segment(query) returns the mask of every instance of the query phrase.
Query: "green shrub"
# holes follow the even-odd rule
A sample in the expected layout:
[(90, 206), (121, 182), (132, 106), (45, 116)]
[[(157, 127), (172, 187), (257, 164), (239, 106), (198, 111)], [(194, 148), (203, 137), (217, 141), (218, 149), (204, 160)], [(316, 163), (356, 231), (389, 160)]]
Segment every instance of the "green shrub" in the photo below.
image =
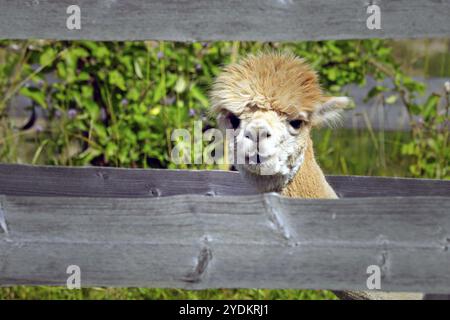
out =
[[(19, 93), (30, 98), (34, 104), (46, 109), (46, 127), (39, 128), (32, 162), (65, 165), (98, 165), (132, 167), (176, 167), (168, 160), (172, 146), (170, 134), (174, 128), (192, 128), (194, 120), (203, 119), (204, 129), (214, 124), (206, 116), (208, 87), (222, 65), (236, 59), (238, 55), (263, 50), (289, 50), (307, 59), (318, 72), (325, 88), (334, 94), (340, 93), (344, 85), (351, 83), (364, 84), (367, 74), (381, 80), (385, 75), (384, 71), (369, 62), (374, 59), (391, 67), (395, 66), (389, 47), (381, 40), (329, 41), (278, 44), (242, 43), (237, 42), (199, 43), (131, 42), (97, 42), (85, 41), (63, 42), (36, 41), (28, 42), (0, 42), (8, 59), (5, 69), (0, 71), (4, 79), (12, 76), (10, 69), (17, 71), (14, 77), (32, 81), (13, 83), (0, 107), (0, 113), (13, 95)], [(53, 82), (47, 81), (51, 77), (56, 77)]]

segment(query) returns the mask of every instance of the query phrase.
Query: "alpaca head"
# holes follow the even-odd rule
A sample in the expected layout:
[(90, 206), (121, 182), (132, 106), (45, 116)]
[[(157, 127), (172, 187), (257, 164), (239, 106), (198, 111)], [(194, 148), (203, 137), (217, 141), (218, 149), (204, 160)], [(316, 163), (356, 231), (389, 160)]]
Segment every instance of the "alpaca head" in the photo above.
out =
[(259, 184), (266, 186), (264, 191), (277, 191), (290, 181), (304, 162), (306, 150), (310, 141), (310, 129), (325, 123), (331, 123), (338, 119), (340, 111), (350, 102), (347, 97), (328, 97), (324, 96), (316, 74), (304, 60), (290, 54), (265, 53), (257, 55), (251, 55), (237, 63), (228, 65), (217, 78), (211, 91), (212, 112), (216, 115), (220, 129), (234, 129), (234, 139), (229, 140), (237, 159), (236, 153), (244, 153), (244, 161), (234, 161), (238, 170), (248, 178), (258, 179)]

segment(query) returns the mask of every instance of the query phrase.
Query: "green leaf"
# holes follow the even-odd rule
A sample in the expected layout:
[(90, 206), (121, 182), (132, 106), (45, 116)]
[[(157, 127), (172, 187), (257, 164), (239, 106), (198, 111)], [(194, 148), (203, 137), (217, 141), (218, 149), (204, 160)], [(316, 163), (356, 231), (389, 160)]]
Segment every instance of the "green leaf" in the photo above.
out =
[(153, 101), (154, 103), (158, 102), (164, 97), (165, 93), (165, 85), (163, 81), (159, 81), (157, 86), (154, 92)]
[(174, 87), (175, 92), (180, 93), (184, 92), (187, 88), (187, 83), (184, 77), (179, 77), (175, 85), (175, 89)]
[(135, 72), (137, 76), (139, 79), (143, 79), (143, 76), (141, 68), (137, 60), (134, 61), (134, 66)]
[(51, 64), (55, 59), (57, 55), (57, 53), (55, 49), (51, 47), (49, 47), (41, 54), (39, 58), (39, 62), (42, 66), (46, 66)]
[(385, 102), (388, 104), (393, 104), (397, 101), (398, 97), (397, 95), (391, 95), (385, 99)]
[(40, 106), (44, 108), (47, 108), (46, 98), (45, 94), (41, 89), (33, 87), (24, 87), (19, 90), (20, 94), (31, 99), (32, 100)]
[(138, 101), (140, 94), (137, 88), (135, 87), (131, 87), (128, 91), (126, 95), (128, 100), (133, 101)]
[(149, 113), (151, 114), (149, 115), (156, 116), (160, 113), (161, 109), (161, 107), (160, 106), (156, 106), (152, 108), (151, 109)]
[(203, 107), (208, 107), (209, 103), (209, 102), (207, 98), (203, 93), (197, 86), (193, 85), (191, 88), (190, 92), (193, 98), (197, 100), (201, 103)]
[(433, 94), (429, 96), (424, 106), (424, 108), (423, 115), (425, 119), (427, 119), (437, 113), (437, 106), (440, 100), (440, 95), (434, 94)]
[(119, 71), (115, 70), (113, 70), (113, 71), (109, 73), (109, 83), (116, 86), (120, 89), (124, 91), (126, 90), (125, 81), (124, 77), (122, 75)]

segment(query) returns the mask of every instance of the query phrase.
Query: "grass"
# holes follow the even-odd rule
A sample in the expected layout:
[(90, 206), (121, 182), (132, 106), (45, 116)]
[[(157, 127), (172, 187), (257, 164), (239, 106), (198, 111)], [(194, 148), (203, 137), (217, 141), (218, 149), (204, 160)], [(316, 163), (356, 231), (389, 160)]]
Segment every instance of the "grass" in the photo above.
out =
[(409, 177), (410, 173), (408, 168), (410, 164), (410, 159), (401, 154), (401, 148), (403, 144), (411, 139), (410, 133), (402, 131), (377, 131), (350, 129), (342, 129), (336, 130), (326, 129), (314, 133), (313, 137), (316, 156), (323, 170), (327, 174), (344, 175), (389, 176)]
[(329, 299), (336, 299), (335, 295), (329, 291), (319, 290), (294, 290), (288, 289), (278, 290), (256, 289), (214, 289), (195, 291), (176, 289), (157, 289), (135, 288), (84, 288), (80, 290), (71, 290), (59, 287), (29, 287), (18, 286), (14, 287), (0, 288), (0, 299), (63, 299), (76, 300), (83, 299), (87, 300), (94, 299), (111, 299), (115, 300), (138, 299), (152, 300), (157, 299), (186, 299), (190, 300), (203, 299), (215, 299), (219, 300), (226, 299), (240, 299), (273, 300), (277, 299), (290, 300), (306, 300)]

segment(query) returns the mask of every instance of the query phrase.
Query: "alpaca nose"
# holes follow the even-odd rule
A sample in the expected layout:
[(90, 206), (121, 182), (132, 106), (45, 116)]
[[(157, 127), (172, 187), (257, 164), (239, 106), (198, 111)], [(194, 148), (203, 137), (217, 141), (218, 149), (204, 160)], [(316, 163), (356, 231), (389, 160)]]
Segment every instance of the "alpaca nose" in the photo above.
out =
[(258, 143), (258, 142), (271, 137), (272, 135), (270, 130), (267, 126), (263, 125), (258, 125), (260, 126), (252, 126), (248, 128), (246, 128), (244, 134), (245, 138), (249, 140), (254, 143)]

